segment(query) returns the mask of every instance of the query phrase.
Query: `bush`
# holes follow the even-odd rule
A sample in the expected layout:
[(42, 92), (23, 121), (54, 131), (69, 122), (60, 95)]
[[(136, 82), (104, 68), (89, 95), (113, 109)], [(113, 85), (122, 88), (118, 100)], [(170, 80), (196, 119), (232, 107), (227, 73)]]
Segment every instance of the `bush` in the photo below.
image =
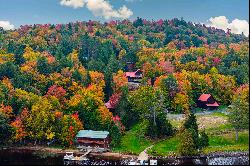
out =
[(121, 141), (121, 136), (122, 136), (120, 131), (118, 127), (119, 126), (113, 125), (110, 130), (110, 135), (112, 140), (110, 145), (112, 146), (110, 147), (114, 147), (119, 145)]
[(206, 133), (204, 132), (206, 131), (201, 131), (200, 133), (199, 140), (199, 144), (198, 142), (199, 146), (198, 144), (199, 149), (203, 149), (201, 148), (205, 147), (209, 145), (209, 139)]
[(196, 155), (197, 153), (196, 147), (193, 139), (192, 134), (188, 129), (183, 129), (181, 132), (180, 137), (181, 141), (178, 147), (177, 148), (178, 153), (183, 156), (189, 156)]

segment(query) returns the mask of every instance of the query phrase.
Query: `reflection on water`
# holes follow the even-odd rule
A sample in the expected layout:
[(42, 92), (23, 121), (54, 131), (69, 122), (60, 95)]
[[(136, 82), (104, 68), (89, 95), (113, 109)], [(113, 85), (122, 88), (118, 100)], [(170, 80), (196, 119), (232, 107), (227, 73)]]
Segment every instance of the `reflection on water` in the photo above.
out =
[(208, 165), (249, 165), (249, 157), (247, 156), (241, 156), (239, 157), (220, 157), (208, 159)]
[(20, 152), (21, 151), (5, 150), (0, 150), (0, 166), (1, 164), (6, 165), (63, 165), (63, 157), (58, 155), (51, 155), (53, 156), (47, 155), (39, 155), (28, 151), (24, 151)]
[[(30, 151), (24, 151), (20, 152), (11, 150), (0, 150), (0, 165), (55, 165), (62, 165), (64, 164), (63, 159), (63, 155), (65, 154), (57, 155), (48, 154), (40, 153), (33, 153)], [(192, 158), (172, 159), (158, 159), (158, 165), (249, 165), (249, 156), (245, 155), (244, 156), (232, 157), (221, 156), (209, 157)], [(84, 162), (85, 163), (69, 163), (67, 164), (89, 165), (128, 165), (129, 161), (129, 160), (114, 160), (108, 159), (110, 160), (104, 160), (95, 158), (90, 158), (89, 160)]]

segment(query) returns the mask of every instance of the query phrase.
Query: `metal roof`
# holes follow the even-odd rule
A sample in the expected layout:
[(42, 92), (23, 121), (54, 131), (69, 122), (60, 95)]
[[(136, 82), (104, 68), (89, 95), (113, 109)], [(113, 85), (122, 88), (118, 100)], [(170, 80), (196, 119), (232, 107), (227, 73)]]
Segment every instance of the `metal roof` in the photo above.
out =
[(108, 131), (101, 131), (85, 130), (80, 130), (76, 136), (77, 138), (82, 137), (86, 138), (90, 138), (103, 139), (107, 138), (107, 137), (109, 133)]
[(131, 78), (141, 77), (140, 73), (139, 75), (138, 72), (143, 72), (139, 69), (134, 72), (127, 72), (125, 73), (126, 77), (133, 77)]
[(219, 105), (216, 101), (212, 104), (206, 104), (206, 106), (213, 106), (218, 107)]
[(205, 101), (209, 100), (207, 99), (212, 95), (210, 94), (202, 94), (199, 98), (198, 100)]

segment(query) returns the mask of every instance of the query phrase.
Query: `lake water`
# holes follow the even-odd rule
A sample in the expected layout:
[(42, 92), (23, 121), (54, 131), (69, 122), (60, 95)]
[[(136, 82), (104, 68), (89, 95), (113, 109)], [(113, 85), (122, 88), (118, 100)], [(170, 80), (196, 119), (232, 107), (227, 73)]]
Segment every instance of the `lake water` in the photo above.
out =
[[(21, 151), (23, 152), (10, 150), (5, 149), (7, 150), (0, 150), (0, 165), (64, 165), (63, 158), (63, 154), (54, 154), (36, 153), (28, 151)], [(249, 156), (247, 155), (238, 156), (240, 155), (234, 157), (230, 156), (222, 156), (191, 158), (183, 158), (179, 159), (175, 158), (169, 159), (158, 159), (158, 165), (249, 165)], [(90, 160), (86, 163), (84, 164), (89, 165), (127, 165), (129, 161), (128, 160), (124, 160), (104, 159), (106, 160), (95, 158), (90, 158)]]

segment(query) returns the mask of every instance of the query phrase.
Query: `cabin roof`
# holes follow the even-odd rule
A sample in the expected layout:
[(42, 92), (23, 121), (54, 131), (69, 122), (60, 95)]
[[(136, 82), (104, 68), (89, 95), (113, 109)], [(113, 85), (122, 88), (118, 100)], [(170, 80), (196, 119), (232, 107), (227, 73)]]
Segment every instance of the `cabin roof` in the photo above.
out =
[(218, 107), (219, 105), (216, 101), (212, 104), (206, 104), (206, 106), (213, 107)]
[(211, 94), (202, 94), (199, 98), (198, 100), (203, 101), (207, 101), (210, 96), (211, 98)]
[(131, 78), (136, 77), (138, 76), (136, 76), (137, 72), (141, 72), (141, 70), (139, 69), (134, 72), (126, 72), (126, 77), (133, 77)]
[(78, 138), (82, 137), (87, 138), (103, 139), (108, 138), (106, 137), (110, 134), (109, 133), (108, 131), (101, 131), (85, 130), (80, 130), (76, 136)]
[(105, 106), (109, 109), (113, 109), (116, 108), (112, 105), (111, 104), (109, 100), (106, 104), (105, 102)]

